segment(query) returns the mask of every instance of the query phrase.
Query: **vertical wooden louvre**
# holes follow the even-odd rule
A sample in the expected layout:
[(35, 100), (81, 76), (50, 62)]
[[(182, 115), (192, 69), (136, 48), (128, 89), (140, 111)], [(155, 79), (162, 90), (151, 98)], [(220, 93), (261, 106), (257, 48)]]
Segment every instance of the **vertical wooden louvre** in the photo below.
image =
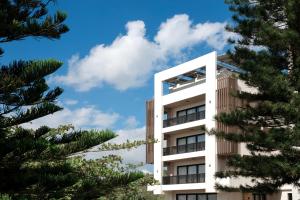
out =
[[(238, 106), (240, 106), (240, 100), (237, 98), (232, 96), (231, 93), (238, 90), (238, 88), (237, 79), (231, 76), (222, 76), (224, 77), (219, 77), (217, 80), (217, 112), (218, 114), (224, 112), (229, 112), (231, 111)], [(236, 143), (227, 141), (223, 139), (217, 139), (217, 151), (218, 155), (220, 155), (224, 156), (233, 154), (238, 153), (238, 144)], [(230, 132), (237, 131), (237, 128), (227, 126), (219, 122), (217, 122), (216, 126), (218, 131)]]
[[(153, 100), (146, 101), (146, 139), (149, 140), (154, 140), (154, 100), (152, 99)], [(146, 163), (149, 164), (153, 164), (154, 160), (154, 145), (153, 143), (151, 144), (146, 144)]]

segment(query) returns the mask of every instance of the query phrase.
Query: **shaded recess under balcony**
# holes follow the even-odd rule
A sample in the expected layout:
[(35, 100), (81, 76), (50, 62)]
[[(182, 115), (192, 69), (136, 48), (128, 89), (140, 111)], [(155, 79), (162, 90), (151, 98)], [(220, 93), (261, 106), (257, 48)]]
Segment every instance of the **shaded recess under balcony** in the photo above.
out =
[(194, 121), (199, 120), (205, 119), (205, 95), (202, 95), (198, 96), (180, 101), (164, 106), (164, 114), (165, 112), (163, 123), (163, 128), (167, 127), (177, 125)]

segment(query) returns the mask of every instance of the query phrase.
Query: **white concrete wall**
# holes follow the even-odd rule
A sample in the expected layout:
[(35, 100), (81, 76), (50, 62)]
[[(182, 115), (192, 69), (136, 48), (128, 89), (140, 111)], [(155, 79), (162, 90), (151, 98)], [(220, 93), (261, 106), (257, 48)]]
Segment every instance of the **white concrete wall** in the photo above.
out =
[[(217, 55), (215, 51), (211, 53), (206, 55), (207, 56), (205, 61), (206, 69), (206, 107), (205, 114), (206, 118), (205, 119), (205, 126), (207, 130), (211, 130), (211, 129), (215, 128), (215, 122), (214, 118), (216, 114), (216, 97), (217, 81), (216, 77), (217, 63)], [(206, 186), (206, 192), (215, 192), (215, 180), (214, 176), (217, 169), (217, 154), (216, 139), (215, 135), (210, 135), (206, 134), (205, 141), (206, 141), (205, 146), (205, 153), (206, 151), (205, 161), (206, 165), (205, 166), (206, 176), (205, 174)]]
[[(196, 127), (205, 124), (206, 128), (209, 130), (215, 127), (214, 117), (216, 113), (216, 66), (217, 56), (216, 52), (213, 52), (177, 66), (155, 74), (154, 82), (154, 97), (155, 101), (154, 116), (155, 116), (154, 123), (154, 137), (158, 142), (154, 144), (154, 178), (160, 182), (162, 181), (162, 176), (163, 164), (162, 160), (163, 138), (163, 133), (169, 131), (174, 131), (177, 129), (185, 129), (189, 127)], [(163, 129), (162, 125), (163, 121), (163, 112), (164, 114), (163, 106), (179, 101), (201, 95), (205, 93), (206, 114), (206, 119), (166, 128)], [(205, 66), (206, 68), (206, 82), (198, 85), (165, 95), (163, 95), (163, 81)], [(205, 186), (207, 192), (215, 192), (215, 182), (214, 175), (217, 169), (216, 154), (216, 138), (212, 135), (206, 135), (205, 141), (206, 141), (205, 151), (206, 175), (206, 181)], [(162, 193), (162, 186), (158, 186), (154, 188), (154, 193), (158, 194)], [(199, 102), (199, 106), (205, 102)]]

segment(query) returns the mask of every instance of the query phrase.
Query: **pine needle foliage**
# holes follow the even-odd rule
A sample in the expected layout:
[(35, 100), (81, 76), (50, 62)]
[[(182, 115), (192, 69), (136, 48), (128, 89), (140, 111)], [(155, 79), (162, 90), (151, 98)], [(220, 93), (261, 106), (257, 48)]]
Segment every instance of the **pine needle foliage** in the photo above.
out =
[(234, 155), (229, 157), (227, 170), (217, 173), (216, 176), (221, 178), (232, 177), (247, 177), (252, 183), (241, 185), (237, 188), (232, 188), (217, 184), (217, 189), (230, 191), (234, 189), (262, 193), (272, 193), (285, 184), (291, 184), (296, 187), (300, 187), (300, 151), (299, 147), (300, 141), (300, 67), (300, 0), (225, 0), (232, 12), (233, 23), (226, 28), (236, 36), (229, 41), (235, 47), (227, 53), (233, 61), (246, 72), (239, 77), (250, 86), (257, 89), (257, 94), (243, 92), (235, 95), (247, 102), (247, 106), (235, 110), (229, 113), (223, 113), (216, 117), (217, 121), (221, 122), (226, 125), (239, 127), (239, 131), (231, 133), (217, 132), (217, 136), (233, 142), (244, 143), (249, 151), (250, 155)]
[[(54, 128), (43, 126), (35, 130), (23, 128), (21, 125), (62, 110), (61, 106), (57, 105), (57, 99), (64, 91), (59, 87), (50, 88), (46, 81), (46, 77), (53, 73), (61, 67), (62, 63), (53, 59), (33, 60), (27, 61), (23, 60), (13, 61), (9, 64), (0, 66), (0, 199), (96, 199), (111, 196), (115, 188), (127, 188), (133, 191), (133, 187), (128, 188), (129, 184), (139, 181), (145, 185), (154, 181), (150, 179), (145, 179), (143, 173), (124, 164), (121, 157), (114, 155), (108, 155), (99, 159), (85, 160), (84, 153), (92, 147), (103, 144), (116, 137), (115, 133), (109, 130), (76, 130), (70, 125), (64, 125)], [(28, 37), (54, 39), (59, 39), (62, 34), (68, 31), (68, 27), (64, 23), (67, 14), (59, 11), (52, 15), (48, 14), (47, 7), (54, 1), (32, 0), (0, 0), (0, 43), (4, 43), (24, 39)], [(146, 142), (141, 141), (127, 142), (123, 144), (115, 145), (105, 144), (106, 149), (115, 150), (133, 148)], [(0, 56), (5, 52), (0, 48)]]

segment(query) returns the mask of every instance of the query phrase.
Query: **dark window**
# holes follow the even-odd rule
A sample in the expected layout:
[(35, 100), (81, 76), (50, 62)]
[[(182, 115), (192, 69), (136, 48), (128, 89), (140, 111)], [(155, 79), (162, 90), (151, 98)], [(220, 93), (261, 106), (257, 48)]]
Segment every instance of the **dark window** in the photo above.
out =
[(187, 200), (197, 200), (197, 195), (195, 194), (191, 194), (187, 195)]
[(205, 140), (205, 134), (200, 134), (202, 135), (197, 135), (197, 142), (204, 142)]
[(207, 200), (217, 200), (217, 195), (215, 194), (210, 194), (209, 193), (208, 198)]
[(177, 196), (176, 200), (186, 200), (186, 195), (184, 194), (180, 195), (177, 195)]
[(205, 173), (205, 165), (203, 164), (196, 164), (198, 165), (194, 165), (178, 166), (177, 169), (177, 174), (180, 175), (189, 175), (196, 174)]
[(176, 200), (217, 200), (217, 194), (201, 193), (203, 194), (199, 193), (194, 193), (192, 194), (177, 194), (176, 196)]
[(203, 142), (205, 141), (205, 135), (203, 134), (198, 134), (200, 135), (195, 135), (179, 138), (177, 138), (177, 153), (184, 153), (197, 151), (204, 150), (204, 146)]
[(288, 200), (293, 200), (292, 195), (292, 193), (288, 193)]
[(190, 115), (195, 113), (199, 113), (200, 112), (205, 111), (205, 104), (203, 105), (194, 107), (178, 111), (177, 112), (177, 117)]
[(253, 200), (266, 200), (266, 194), (253, 194)]
[(196, 200), (207, 200), (207, 195), (205, 194), (198, 194), (197, 197), (198, 199)]

